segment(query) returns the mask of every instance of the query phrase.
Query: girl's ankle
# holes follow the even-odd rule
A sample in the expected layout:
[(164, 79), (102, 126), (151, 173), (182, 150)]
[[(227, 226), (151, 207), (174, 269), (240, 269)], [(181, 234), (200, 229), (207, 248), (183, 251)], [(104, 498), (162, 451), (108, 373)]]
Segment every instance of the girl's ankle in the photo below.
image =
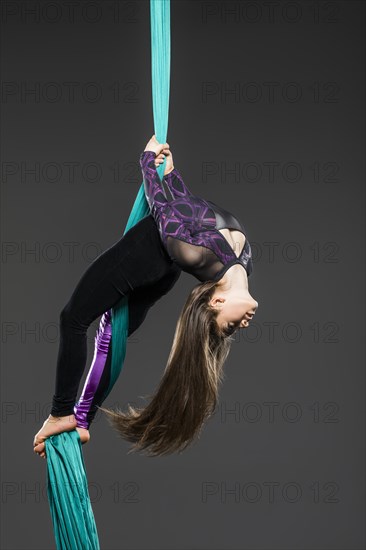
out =
[(47, 420), (47, 421), (51, 423), (64, 422), (66, 421), (72, 423), (72, 424), (76, 424), (76, 419), (74, 414), (67, 415), (63, 416), (54, 416), (50, 414)]

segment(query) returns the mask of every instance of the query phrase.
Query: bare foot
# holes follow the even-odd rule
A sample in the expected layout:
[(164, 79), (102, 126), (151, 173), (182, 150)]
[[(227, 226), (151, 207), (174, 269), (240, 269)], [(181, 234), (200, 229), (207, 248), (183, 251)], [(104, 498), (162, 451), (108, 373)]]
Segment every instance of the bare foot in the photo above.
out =
[(36, 435), (33, 442), (34, 451), (43, 458), (46, 458), (45, 447), (44, 440), (52, 435), (76, 429), (79, 434), (81, 442), (85, 443), (89, 441), (90, 437), (89, 431), (86, 429), (77, 427), (77, 423), (74, 414), (61, 417), (55, 417), (51, 415), (45, 420), (42, 427)]

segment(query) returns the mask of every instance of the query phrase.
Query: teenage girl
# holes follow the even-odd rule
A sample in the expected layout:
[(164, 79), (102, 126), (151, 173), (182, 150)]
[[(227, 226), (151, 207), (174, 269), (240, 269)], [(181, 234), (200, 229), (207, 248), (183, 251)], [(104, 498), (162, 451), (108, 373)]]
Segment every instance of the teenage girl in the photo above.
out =
[[(220, 382), (223, 378), (223, 365), (229, 353), (236, 329), (247, 328), (259, 304), (249, 293), (248, 278), (252, 271), (252, 254), (245, 227), (239, 219), (214, 203), (192, 194), (174, 165), (169, 143), (159, 144), (153, 135), (140, 157), (145, 193), (150, 212), (91, 264), (81, 278), (60, 316), (60, 339), (56, 370), (56, 380), (51, 412), (33, 441), (34, 451), (45, 459), (45, 439), (51, 435), (77, 428), (82, 444), (89, 440), (89, 427), (98, 409), (104, 411), (112, 425), (123, 438), (133, 443), (133, 449), (147, 449), (155, 456), (184, 450), (198, 435), (206, 419), (213, 414), (217, 403)], [(111, 310), (124, 296), (128, 296), (129, 312), (128, 337), (140, 326), (152, 305), (170, 290), (177, 281), (182, 270), (193, 275), (200, 282), (190, 292), (178, 319), (171, 350), (162, 380), (149, 404), (143, 409), (129, 408), (128, 412), (114, 411), (102, 407), (110, 381), (112, 345)], [(95, 342), (95, 353), (80, 399), (75, 403), (87, 356), (87, 330), (91, 323), (103, 314)], [(165, 159), (166, 165), (162, 182), (156, 169)]]

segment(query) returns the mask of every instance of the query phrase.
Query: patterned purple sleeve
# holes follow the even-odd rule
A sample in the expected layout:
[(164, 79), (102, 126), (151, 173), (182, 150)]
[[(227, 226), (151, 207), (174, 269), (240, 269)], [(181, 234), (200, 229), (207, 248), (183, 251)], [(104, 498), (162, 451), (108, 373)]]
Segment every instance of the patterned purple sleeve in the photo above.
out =
[(140, 164), (143, 175), (146, 198), (152, 214), (155, 217), (156, 212), (168, 202), (164, 194), (160, 178), (155, 165), (156, 154), (152, 151), (144, 151), (140, 156)]
[(189, 189), (184, 182), (182, 177), (179, 171), (175, 167), (171, 172), (164, 176), (164, 180), (165, 180), (174, 198), (175, 199), (192, 196), (192, 192)]
[[(193, 195), (189, 188), (185, 184), (179, 171), (175, 168), (169, 173), (163, 177), (163, 183), (161, 181), (155, 165), (156, 154), (152, 151), (144, 151), (140, 156), (140, 165), (142, 170), (144, 182), (146, 198), (152, 213), (155, 218), (158, 211), (168, 204), (170, 200), (181, 199), (189, 200)], [(168, 197), (165, 195), (164, 182), (168, 189), (169, 193)]]

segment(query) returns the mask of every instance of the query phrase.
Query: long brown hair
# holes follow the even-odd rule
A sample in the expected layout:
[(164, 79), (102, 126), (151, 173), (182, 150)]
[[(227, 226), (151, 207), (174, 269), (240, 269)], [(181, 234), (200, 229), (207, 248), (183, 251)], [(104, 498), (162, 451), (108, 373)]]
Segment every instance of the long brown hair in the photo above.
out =
[(143, 409), (133, 408), (130, 404), (127, 412), (99, 407), (107, 416), (109, 422), (117, 431), (121, 437), (134, 444), (129, 452), (148, 449), (150, 456), (165, 455), (183, 451), (200, 433), (204, 423), (214, 412), (218, 399), (219, 387), (224, 378), (223, 367), (233, 340), (232, 333), (222, 330), (216, 320), (218, 310), (209, 305), (209, 301), (220, 282), (209, 281), (196, 285), (189, 294), (178, 319), (171, 349), (162, 379), (149, 404)]

